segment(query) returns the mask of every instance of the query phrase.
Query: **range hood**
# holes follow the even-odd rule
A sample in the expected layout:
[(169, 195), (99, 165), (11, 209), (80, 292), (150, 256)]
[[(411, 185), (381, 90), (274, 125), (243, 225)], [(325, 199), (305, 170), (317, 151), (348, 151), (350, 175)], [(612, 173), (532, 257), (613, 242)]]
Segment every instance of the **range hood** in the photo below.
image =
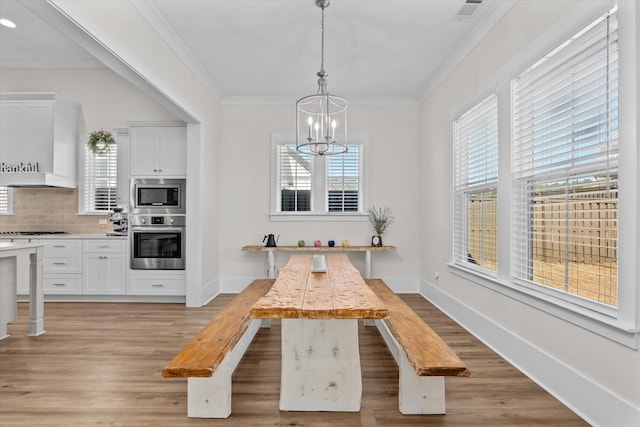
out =
[(59, 188), (77, 188), (78, 123), (79, 107), (76, 103), (55, 93), (0, 93), (0, 186), (36, 188), (54, 187)]
[(34, 188), (46, 188), (50, 187), (55, 188), (77, 188), (77, 179), (66, 176), (58, 175), (51, 173), (0, 173), (0, 187), (11, 187)]

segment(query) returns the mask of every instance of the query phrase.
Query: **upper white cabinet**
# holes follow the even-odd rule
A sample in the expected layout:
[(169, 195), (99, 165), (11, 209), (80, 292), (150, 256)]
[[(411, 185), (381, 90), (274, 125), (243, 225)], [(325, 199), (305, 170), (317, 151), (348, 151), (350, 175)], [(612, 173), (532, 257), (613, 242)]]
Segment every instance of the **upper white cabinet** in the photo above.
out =
[(131, 176), (155, 176), (182, 177), (186, 176), (186, 126), (131, 126), (130, 131), (131, 157), (130, 170)]
[(78, 140), (78, 122), (79, 106), (74, 102), (55, 93), (1, 93), (0, 98), (0, 185), (20, 185), (77, 187), (77, 176), (76, 167)]

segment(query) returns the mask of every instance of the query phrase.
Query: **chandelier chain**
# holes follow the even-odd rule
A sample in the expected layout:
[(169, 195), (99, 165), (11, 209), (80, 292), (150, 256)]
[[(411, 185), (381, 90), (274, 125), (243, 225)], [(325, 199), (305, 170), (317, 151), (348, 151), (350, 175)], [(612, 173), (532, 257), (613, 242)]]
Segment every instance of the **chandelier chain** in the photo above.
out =
[(324, 33), (325, 23), (324, 25), (325, 19), (325, 15), (324, 10), (325, 12), (325, 6), (320, 9), (322, 10), (321, 17), (321, 72), (325, 71), (324, 70)]

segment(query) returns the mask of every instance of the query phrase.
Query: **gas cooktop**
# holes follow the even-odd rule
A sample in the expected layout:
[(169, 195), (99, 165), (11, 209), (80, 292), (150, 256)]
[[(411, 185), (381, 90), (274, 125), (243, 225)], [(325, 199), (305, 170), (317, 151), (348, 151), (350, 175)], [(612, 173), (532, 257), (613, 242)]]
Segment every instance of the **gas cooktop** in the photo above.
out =
[(68, 234), (63, 231), (0, 231), (0, 236), (27, 236), (50, 235), (55, 235)]

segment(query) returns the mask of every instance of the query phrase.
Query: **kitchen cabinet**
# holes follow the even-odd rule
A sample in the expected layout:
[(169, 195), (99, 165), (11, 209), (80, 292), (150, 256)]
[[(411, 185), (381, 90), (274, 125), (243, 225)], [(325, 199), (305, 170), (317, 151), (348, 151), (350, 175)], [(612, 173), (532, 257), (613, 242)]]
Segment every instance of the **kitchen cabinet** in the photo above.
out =
[(165, 296), (182, 296), (186, 295), (186, 276), (183, 270), (176, 272), (173, 270), (153, 271), (143, 270), (145, 271), (136, 270), (132, 270), (130, 277), (130, 295)]
[(55, 93), (2, 93), (0, 97), (0, 167), (0, 185), (49, 185), (73, 188), (77, 186), (77, 175), (76, 168), (78, 145), (78, 136), (77, 129), (79, 106), (74, 102)]
[(130, 131), (130, 175), (135, 176), (149, 176), (182, 177), (186, 176), (186, 126), (131, 126)]
[(126, 274), (127, 270), (126, 247), (126, 241), (122, 240), (109, 240), (102, 239), (98, 240), (83, 240), (83, 283), (82, 290), (84, 295), (125, 295), (127, 292), (127, 287)]
[(41, 240), (45, 245), (44, 249), (43, 272), (43, 286), (45, 295), (82, 294), (82, 241), (74, 239), (43, 239)]

